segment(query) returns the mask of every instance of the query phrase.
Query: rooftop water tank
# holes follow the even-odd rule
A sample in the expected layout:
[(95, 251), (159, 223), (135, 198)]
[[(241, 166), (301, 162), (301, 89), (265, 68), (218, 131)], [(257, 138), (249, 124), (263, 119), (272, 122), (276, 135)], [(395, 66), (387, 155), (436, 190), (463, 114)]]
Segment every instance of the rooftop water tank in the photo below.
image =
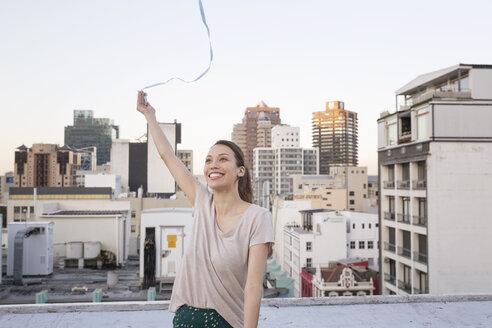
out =
[(84, 258), (87, 259), (91, 259), (99, 257), (101, 249), (101, 242), (84, 242)]
[(75, 241), (71, 242), (66, 243), (66, 258), (69, 259), (78, 259), (83, 257), (84, 246), (83, 242)]

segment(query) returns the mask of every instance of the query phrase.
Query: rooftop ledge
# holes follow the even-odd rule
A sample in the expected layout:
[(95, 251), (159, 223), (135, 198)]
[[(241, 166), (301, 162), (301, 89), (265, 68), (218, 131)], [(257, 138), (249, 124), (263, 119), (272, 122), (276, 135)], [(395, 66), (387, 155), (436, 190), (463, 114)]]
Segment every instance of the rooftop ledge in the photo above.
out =
[[(460, 294), (458, 295), (420, 295), (398, 296), (373, 296), (318, 298), (263, 299), (258, 327), (402, 327), (418, 327), (422, 326), (443, 327), (492, 327), (492, 294)], [(0, 327), (22, 328), (29, 327), (53, 327), (54, 322), (59, 327), (154, 327), (171, 327), (173, 314), (167, 311), (169, 301), (156, 301), (154, 302), (124, 302), (78, 303), (26, 305), (8, 305), (0, 306)]]

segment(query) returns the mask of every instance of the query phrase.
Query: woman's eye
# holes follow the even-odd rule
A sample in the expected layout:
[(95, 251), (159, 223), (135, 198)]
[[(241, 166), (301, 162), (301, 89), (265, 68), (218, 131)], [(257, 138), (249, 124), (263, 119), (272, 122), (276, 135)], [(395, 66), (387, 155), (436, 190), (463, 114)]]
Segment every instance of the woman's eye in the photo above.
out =
[(219, 161), (225, 161), (228, 159), (224, 157), (219, 159), (221, 160)]

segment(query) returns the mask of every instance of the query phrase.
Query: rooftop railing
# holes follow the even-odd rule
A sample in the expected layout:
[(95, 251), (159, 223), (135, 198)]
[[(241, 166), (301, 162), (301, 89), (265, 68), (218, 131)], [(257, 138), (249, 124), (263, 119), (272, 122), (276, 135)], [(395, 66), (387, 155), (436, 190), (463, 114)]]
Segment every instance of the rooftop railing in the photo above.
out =
[(408, 214), (404, 214), (398, 213), (397, 216), (397, 221), (401, 223), (411, 224), (410, 223), (410, 215)]
[(411, 259), (411, 250), (408, 248), (402, 246), (398, 246), (398, 255), (405, 257), (409, 259)]
[(410, 283), (399, 280), (398, 281), (398, 288), (406, 292), (411, 294), (412, 290), (411, 284)]
[(395, 187), (395, 181), (383, 181), (383, 188), (386, 189), (394, 189)]
[(394, 221), (395, 219), (395, 213), (389, 212), (384, 212), (384, 219)]
[(427, 255), (426, 253), (422, 253), (417, 251), (414, 251), (414, 260), (421, 263), (426, 264), (427, 264)]
[(406, 190), (410, 189), (410, 181), (408, 180), (400, 180), (402, 181), (397, 181), (397, 189), (402, 189)]
[(384, 250), (395, 253), (396, 248), (395, 244), (387, 242), (384, 242)]
[(384, 279), (385, 281), (390, 283), (396, 286), (396, 278), (395, 276), (388, 273), (384, 273)]
[(427, 227), (427, 217), (425, 216), (414, 215), (412, 221), (413, 225)]
[(428, 287), (423, 288), (425, 289), (415, 288), (414, 289), (413, 295), (414, 294), (428, 294), (429, 292), (429, 291)]
[(426, 180), (413, 180), (412, 183), (412, 188), (415, 190), (425, 190), (427, 186), (426, 185)]

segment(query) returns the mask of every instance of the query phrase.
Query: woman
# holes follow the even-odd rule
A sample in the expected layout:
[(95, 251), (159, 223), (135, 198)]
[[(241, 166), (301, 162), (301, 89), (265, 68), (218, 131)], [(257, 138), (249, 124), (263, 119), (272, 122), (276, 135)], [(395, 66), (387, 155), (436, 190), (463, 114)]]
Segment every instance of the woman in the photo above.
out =
[(263, 278), (267, 259), (270, 254), (273, 241), (273, 233), (271, 215), (266, 209), (252, 204), (252, 190), (248, 169), (244, 165), (244, 155), (238, 146), (229, 141), (221, 140), (211, 147), (205, 160), (204, 173), (208, 186), (213, 192), (197, 182), (175, 154), (170, 144), (157, 123), (154, 108), (144, 100), (146, 94), (141, 91), (138, 95), (137, 110), (144, 114), (159, 153), (175, 180), (194, 206), (194, 223), (189, 245), (185, 252), (179, 272), (175, 280), (169, 310), (176, 313), (173, 321), (174, 327), (257, 327), (263, 284)]

